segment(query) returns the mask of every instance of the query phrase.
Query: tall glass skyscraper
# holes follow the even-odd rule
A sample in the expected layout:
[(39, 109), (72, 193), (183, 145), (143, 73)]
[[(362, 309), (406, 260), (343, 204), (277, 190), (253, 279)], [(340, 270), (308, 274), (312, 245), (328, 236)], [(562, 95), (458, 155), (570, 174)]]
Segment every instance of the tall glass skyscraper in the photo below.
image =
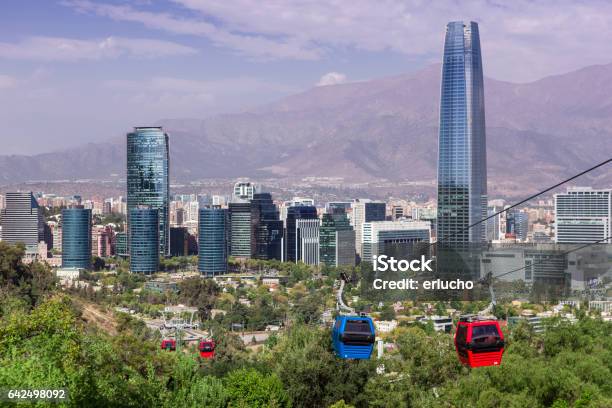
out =
[(205, 208), (199, 210), (199, 258), (198, 269), (204, 275), (210, 277), (227, 272), (228, 264), (228, 241), (227, 237), (228, 231), (227, 227), (228, 221), (228, 214), (226, 209), (216, 208)]
[(230, 254), (235, 257), (246, 258), (251, 258), (251, 203), (246, 200), (242, 202), (233, 202), (228, 205), (230, 228)]
[(92, 212), (90, 209), (78, 208), (68, 208), (62, 210), (62, 267), (67, 268), (76, 268), (91, 269), (92, 244)]
[(127, 134), (127, 197), (128, 225), (130, 221), (130, 214), (131, 210), (143, 205), (159, 211), (159, 254), (165, 256), (169, 254), (169, 143), (168, 136), (161, 127), (135, 127), (133, 132)]
[(342, 211), (334, 211), (334, 207), (329, 207), (335, 212), (323, 214), (320, 229), (320, 262), (330, 266), (337, 266), (344, 265), (355, 266), (355, 233), (346, 214), (343, 209), (335, 208)]
[(252, 257), (256, 259), (273, 259), (282, 260), (282, 241), (284, 228), (283, 223), (279, 218), (279, 212), (277, 206), (274, 204), (270, 193), (255, 193), (251, 201), (251, 247)]
[(130, 210), (129, 215), (130, 263), (130, 271), (140, 273), (151, 274), (158, 271), (160, 253), (159, 252), (159, 210), (155, 208), (137, 207)]
[(471, 244), (485, 242), (485, 222), (473, 227), (468, 230), (468, 226), (477, 222), (487, 215), (487, 176), (484, 93), (483, 74), (478, 23), (449, 22), (447, 26), (444, 49), (441, 90), (439, 137), (437, 234), (439, 245), (453, 250), (462, 251), (470, 248)]
[(287, 211), (286, 225), (285, 242), (285, 252), (284, 261), (293, 262), (297, 262), (302, 259), (299, 231), (298, 224), (298, 220), (314, 219), (318, 219), (316, 207), (307, 205), (296, 205), (288, 208)]

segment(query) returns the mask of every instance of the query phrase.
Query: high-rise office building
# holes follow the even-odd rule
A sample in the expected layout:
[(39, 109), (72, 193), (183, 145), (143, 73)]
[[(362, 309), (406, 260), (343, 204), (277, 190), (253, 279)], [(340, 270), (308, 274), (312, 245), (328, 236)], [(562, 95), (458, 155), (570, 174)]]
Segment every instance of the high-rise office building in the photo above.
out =
[(2, 240), (10, 244), (14, 244), (21, 243), (25, 245), (27, 253), (37, 253), (38, 249), (38, 243), (44, 239), (44, 219), (43, 214), (34, 196), (31, 192), (8, 192), (5, 196), (5, 207), (2, 211), (1, 215), (2, 231)]
[(513, 238), (524, 243), (527, 239), (529, 223), (529, 218), (528, 213), (521, 211), (515, 210), (511, 210), (506, 213), (506, 238)]
[(62, 268), (76, 268), (91, 269), (92, 245), (92, 210), (76, 207), (62, 210)]
[(128, 244), (128, 234), (125, 232), (119, 232), (115, 234), (114, 241), (115, 253), (118, 257), (125, 258), (129, 257)]
[(170, 227), (170, 256), (174, 257), (185, 256), (189, 255), (189, 235), (188, 231), (186, 227)]
[[(499, 214), (491, 218), (486, 221), (486, 225), (487, 241), (489, 242), (499, 240), (501, 237), (501, 228), (502, 214)], [(496, 206), (489, 206), (487, 210), (488, 216), (491, 216), (502, 210), (501, 208)]]
[(251, 253), (253, 258), (258, 259), (273, 259), (282, 260), (283, 227), (283, 223), (279, 218), (279, 212), (276, 206), (273, 202), (270, 193), (255, 193), (251, 202)]
[(386, 218), (386, 203), (382, 202), (377, 202), (366, 199), (360, 199), (354, 201), (352, 204), (352, 223), (354, 227), (356, 237), (356, 241), (355, 245), (357, 254), (358, 253), (361, 257), (363, 248), (362, 225), (367, 222), (380, 221), (384, 221)]
[(53, 248), (58, 251), (62, 253), (62, 238), (63, 240), (62, 233), (62, 229), (61, 225), (57, 224), (53, 229)]
[(319, 265), (320, 247), (319, 237), (320, 229), (320, 221), (317, 217), (316, 219), (296, 219), (296, 234), (297, 246), (296, 259), (308, 265)]
[(43, 240), (47, 245), (48, 250), (51, 251), (53, 248), (53, 232), (51, 227), (48, 223), (44, 222), (43, 223)]
[(336, 209), (336, 212), (323, 214), (320, 227), (320, 262), (330, 266), (354, 266), (356, 257), (355, 248), (355, 233), (346, 214), (341, 210)]
[[(612, 189), (594, 189), (585, 187), (568, 189), (566, 193), (556, 194), (554, 198), (555, 206), (555, 225), (556, 229), (555, 242), (560, 243), (590, 243), (606, 239), (612, 235)], [(601, 242), (612, 243), (612, 239)]]
[(233, 202), (229, 204), (229, 210), (230, 250), (230, 254), (235, 257), (244, 258), (251, 258), (251, 204), (248, 200), (243, 202)]
[(438, 244), (450, 249), (459, 251), (469, 249), (471, 243), (481, 243), (486, 239), (484, 222), (467, 229), (487, 215), (487, 176), (486, 153), (485, 115), (483, 72), (478, 24), (474, 22), (464, 23), (459, 21), (447, 23), (442, 71), (439, 136), (437, 236)]
[(159, 264), (160, 253), (159, 252), (159, 209), (142, 206), (140, 207), (132, 208), (129, 213), (129, 233), (130, 271), (147, 274), (151, 274), (157, 272)]
[(326, 203), (325, 208), (325, 212), (328, 213), (337, 213), (338, 211), (343, 212), (347, 214), (351, 211), (352, 205), (352, 203), (347, 201), (348, 202), (343, 202), (337, 201), (339, 202), (330, 202)]
[(317, 211), (316, 207), (307, 205), (295, 205), (287, 208), (286, 228), (285, 235), (284, 261), (292, 262), (296, 262), (302, 259), (298, 231), (298, 220), (314, 219), (318, 221)]
[(254, 195), (259, 192), (259, 186), (253, 183), (246, 181), (240, 181), (235, 183), (233, 191), (233, 201), (248, 200), (252, 200)]
[(398, 220), (404, 217), (404, 207), (402, 206), (393, 206), (392, 209), (392, 219), (394, 220)]
[[(426, 221), (407, 221), (383, 221), (367, 222), (362, 224), (363, 246), (363, 253), (362, 260), (365, 262), (372, 262), (373, 256), (383, 255), (393, 256), (398, 259), (407, 259), (422, 254), (417, 244), (430, 242), (431, 226), (430, 222)], [(425, 250), (429, 246), (423, 246)]]
[[(131, 210), (140, 206), (146, 206), (158, 210), (159, 220), (159, 254), (165, 256), (169, 254), (169, 202), (170, 198), (169, 185), (169, 141), (168, 136), (161, 127), (135, 127), (133, 132), (127, 134), (127, 198), (128, 226), (131, 221)], [(127, 240), (131, 243), (131, 236)]]
[(228, 252), (227, 232), (228, 214), (226, 209), (216, 208), (204, 208), (199, 210), (199, 258), (198, 269), (204, 275), (210, 277), (220, 274), (226, 273), (228, 268)]

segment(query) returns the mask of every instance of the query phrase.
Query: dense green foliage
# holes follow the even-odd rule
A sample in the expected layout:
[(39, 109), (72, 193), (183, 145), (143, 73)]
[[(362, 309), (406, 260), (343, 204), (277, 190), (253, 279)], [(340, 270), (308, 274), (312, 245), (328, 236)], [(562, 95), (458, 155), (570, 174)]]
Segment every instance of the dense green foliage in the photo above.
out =
[[(552, 319), (543, 335), (534, 334), (528, 325), (520, 324), (508, 334), (508, 346), (501, 366), (473, 369), (462, 366), (457, 362), (451, 336), (419, 326), (398, 328), (389, 338), (397, 348), (385, 354), (382, 360), (350, 361), (337, 359), (332, 352), (329, 330), (309, 318), (321, 311), (322, 294), (314, 288), (296, 282), (296, 290), (288, 299), (283, 295), (260, 291), (251, 300), (263, 314), (289, 313), (287, 330), (270, 337), (258, 352), (253, 352), (233, 333), (227, 331), (221, 321), (215, 323), (216, 356), (213, 361), (200, 359), (195, 351), (187, 348), (175, 353), (159, 350), (159, 343), (140, 321), (124, 316), (117, 319), (116, 336), (84, 322), (77, 298), (54, 289), (50, 271), (41, 264), (24, 265), (19, 261), (22, 249), (4, 246), (0, 242), (0, 388), (68, 388), (70, 397), (68, 406), (81, 407), (380, 407), (612, 407), (612, 324), (585, 315), (575, 324)], [(233, 307), (237, 307), (238, 292), (220, 294), (216, 286), (202, 280), (187, 280), (181, 284), (180, 300), (188, 304), (211, 305), (221, 297)], [(248, 311), (244, 318), (264, 320)], [(121, 278), (126, 286), (132, 285), (128, 278)], [(385, 372), (377, 373), (377, 367), (383, 364)], [(391, 316), (392, 311), (386, 308), (380, 312)], [(218, 319), (234, 318), (229, 314)]]

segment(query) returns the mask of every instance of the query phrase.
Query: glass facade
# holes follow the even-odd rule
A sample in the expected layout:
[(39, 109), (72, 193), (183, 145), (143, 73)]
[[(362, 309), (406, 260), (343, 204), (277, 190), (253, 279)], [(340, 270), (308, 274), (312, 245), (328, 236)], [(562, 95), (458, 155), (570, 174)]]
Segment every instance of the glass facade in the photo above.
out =
[(233, 256), (243, 258), (251, 258), (251, 206), (250, 202), (229, 203), (230, 231), (230, 254)]
[(35, 197), (31, 192), (7, 192), (5, 198), (5, 208), (1, 211), (2, 240), (10, 244), (14, 244), (21, 243), (25, 245), (28, 252), (36, 252), (38, 243), (44, 238), (44, 217)]
[(441, 89), (438, 168), (438, 201), (437, 234), (439, 245), (455, 250), (463, 250), (469, 248), (471, 243), (482, 243), (485, 239), (485, 223), (466, 229), (486, 216), (487, 192), (485, 114), (483, 75), (478, 23), (449, 22), (447, 26), (444, 48)]
[(159, 264), (159, 210), (154, 208), (137, 207), (130, 210), (129, 215), (130, 267), (131, 272), (150, 274), (157, 272)]
[[(555, 224), (556, 228), (555, 241), (559, 243), (590, 243), (606, 239), (612, 235), (612, 189), (604, 189), (600, 190), (584, 188), (571, 188), (565, 193), (555, 194)], [(606, 242), (612, 242), (609, 238)]]
[(227, 210), (218, 208), (205, 208), (199, 210), (199, 258), (198, 269), (204, 275), (210, 277), (227, 272), (228, 264), (227, 223), (228, 214)]
[(362, 225), (367, 222), (378, 221), (384, 221), (386, 217), (386, 203), (382, 202), (376, 202), (366, 199), (357, 199), (352, 204), (352, 224), (353, 224), (356, 236), (356, 251), (361, 257), (363, 248)]
[(169, 254), (169, 147), (168, 136), (161, 127), (136, 127), (133, 132), (127, 134), (127, 195), (128, 225), (130, 221), (129, 216), (131, 210), (139, 206), (148, 206), (159, 211), (159, 254), (165, 256)]
[(115, 236), (115, 254), (120, 257), (125, 258), (127, 258), (129, 254), (128, 247), (128, 240), (127, 233), (123, 232), (118, 232)]
[(252, 254), (253, 258), (266, 260), (271, 259), (282, 260), (282, 255), (283, 222), (279, 218), (279, 212), (276, 206), (273, 202), (270, 193), (255, 193), (251, 202), (251, 240)]
[(67, 268), (76, 268), (91, 269), (92, 242), (92, 213), (91, 209), (77, 208), (62, 209), (62, 267)]
[(296, 262), (301, 259), (300, 246), (298, 243), (299, 237), (298, 238), (297, 219), (318, 219), (316, 206), (297, 205), (288, 208), (287, 211), (285, 241), (285, 255), (284, 260), (290, 262)]
[(323, 214), (320, 229), (320, 262), (330, 266), (349, 265), (354, 267), (355, 261), (355, 235), (353, 229), (347, 216), (342, 210), (334, 213), (329, 213)]

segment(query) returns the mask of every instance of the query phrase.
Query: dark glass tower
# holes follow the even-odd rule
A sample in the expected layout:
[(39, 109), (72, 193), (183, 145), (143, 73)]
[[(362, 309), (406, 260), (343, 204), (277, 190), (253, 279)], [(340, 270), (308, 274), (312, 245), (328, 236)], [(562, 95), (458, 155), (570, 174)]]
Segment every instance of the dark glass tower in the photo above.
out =
[(129, 254), (128, 247), (128, 240), (127, 233), (125, 232), (118, 232), (115, 236), (115, 254), (120, 257), (125, 258), (127, 258)]
[(290, 262), (296, 262), (301, 259), (300, 248), (298, 244), (299, 239), (298, 235), (297, 220), (300, 219), (317, 219), (317, 211), (316, 207), (312, 206), (297, 205), (288, 208), (287, 211), (285, 240), (286, 244), (285, 245), (286, 255), (284, 260)]
[(283, 222), (279, 218), (279, 212), (273, 201), (270, 193), (255, 193), (251, 202), (251, 250), (253, 258), (266, 260), (271, 259), (282, 260), (282, 255)]
[(76, 268), (91, 269), (92, 244), (92, 214), (91, 209), (77, 208), (62, 209), (62, 267), (67, 268)]
[(130, 268), (131, 272), (150, 274), (157, 272), (159, 264), (159, 210), (154, 208), (139, 207), (129, 210), (130, 264)]
[(168, 136), (161, 127), (136, 127), (133, 132), (127, 134), (127, 197), (128, 225), (130, 221), (130, 211), (139, 206), (146, 206), (159, 211), (159, 254), (165, 256), (169, 254), (169, 147)]
[(204, 275), (210, 277), (220, 274), (226, 273), (228, 268), (228, 260), (227, 229), (228, 219), (227, 210), (219, 208), (205, 208), (199, 210), (199, 260), (198, 269)]
[(323, 215), (320, 228), (320, 262), (330, 266), (337, 266), (344, 265), (355, 266), (355, 233), (344, 210), (335, 212), (332, 208), (333, 213), (327, 213)]
[(479, 34), (477, 23), (450, 22), (447, 26), (444, 49), (441, 90), (439, 137), (437, 234), (439, 246), (456, 251), (463, 251), (471, 248), (473, 243), (482, 243), (486, 239), (484, 222), (467, 230), (467, 227), (486, 217), (487, 209), (487, 184), (485, 114), (483, 74)]
[(235, 202), (229, 204), (230, 232), (230, 254), (235, 257), (246, 258), (251, 258), (251, 204), (248, 200), (243, 202)]

